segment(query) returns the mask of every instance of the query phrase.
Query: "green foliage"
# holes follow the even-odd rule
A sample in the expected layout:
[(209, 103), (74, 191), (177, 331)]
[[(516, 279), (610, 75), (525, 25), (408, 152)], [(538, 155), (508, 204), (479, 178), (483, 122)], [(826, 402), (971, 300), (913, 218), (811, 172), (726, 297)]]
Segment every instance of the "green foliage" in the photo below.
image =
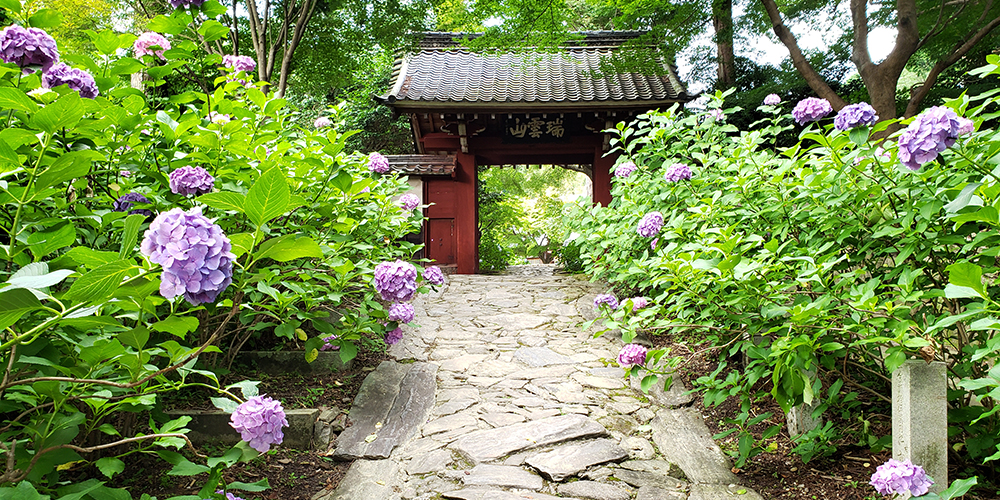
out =
[[(417, 247), (396, 240), (419, 227), (421, 220), (392, 201), (407, 185), (401, 178), (370, 174), (364, 156), (346, 152), (351, 133), (329, 128), (318, 131), (295, 126), (287, 101), (240, 81), (251, 75), (226, 75), (201, 81), (209, 90), (171, 93), (163, 85), (176, 76), (217, 74), (219, 59), (183, 37), (220, 39), (219, 3), (208, 1), (195, 14), (182, 10), (152, 20), (155, 26), (179, 37), (162, 62), (149, 55), (142, 61), (123, 55), (135, 36), (109, 32), (87, 33), (100, 55), (68, 57), (94, 73), (101, 96), (87, 100), (66, 86), (41, 93), (38, 73), (25, 75), (13, 64), (0, 64), (0, 317), (1, 411), (6, 417), (0, 429), (0, 462), (11, 465), (0, 471), (0, 497), (132, 498), (94, 478), (70, 485), (64, 470), (92, 463), (105, 479), (122, 474), (128, 454), (151, 453), (174, 465), (170, 475), (198, 475), (198, 498), (219, 498), (223, 469), (257, 455), (243, 443), (218, 457), (188, 458), (176, 451), (187, 446), (187, 416), (168, 421), (158, 407), (161, 395), (197, 386), (220, 393), (212, 402), (229, 411), (256, 392), (253, 382), (221, 387), (213, 368), (227, 364), (247, 341), (272, 338), (305, 346), (305, 359), (313, 359), (324, 338), (334, 334), (344, 360), (356, 355), (358, 346), (381, 346), (387, 314), (371, 285), (373, 269), (380, 261), (411, 257)], [(198, 209), (215, 221), (229, 238), (234, 256), (232, 283), (213, 303), (191, 305), (181, 297), (167, 299), (160, 295), (160, 268), (137, 249), (153, 218), (113, 210), (116, 199), (133, 191), (150, 200), (131, 207), (159, 212)], [(187, 166), (205, 168), (215, 179), (213, 191), (196, 197), (173, 193), (167, 178), (172, 171)], [(122, 83), (140, 70), (149, 74), (149, 95)], [(148, 421), (148, 429), (122, 425), (126, 413)], [(230, 484), (227, 488), (260, 491), (265, 483)], [(16, 15), (37, 20), (26, 10)]]
[[(615, 178), (610, 207), (578, 206), (568, 218), (587, 273), (620, 289), (649, 297), (652, 304), (640, 314), (608, 313), (605, 326), (666, 334), (701, 330), (724, 357), (738, 357), (738, 365), (724, 359), (718, 371), (695, 382), (709, 406), (736, 396), (742, 409), (724, 434), (736, 433), (738, 464), (768, 449), (747, 430), (759, 416), (752, 411), (761, 399), (772, 399), (785, 411), (794, 406), (816, 404), (832, 423), (798, 439), (796, 450), (806, 459), (831, 453), (840, 437), (854, 433), (866, 446), (881, 447), (886, 441), (854, 427), (858, 413), (869, 415), (887, 402), (889, 375), (909, 358), (931, 356), (949, 362), (949, 432), (954, 450), (971, 466), (999, 458), (997, 402), (1000, 397), (1000, 326), (995, 277), (1000, 236), (1000, 176), (995, 168), (1000, 135), (982, 124), (996, 117), (995, 91), (976, 97), (962, 97), (947, 104), (980, 127), (914, 173), (897, 162), (894, 143), (875, 143), (868, 138), (892, 123), (843, 132), (813, 124), (799, 129), (799, 140), (789, 148), (775, 147), (776, 135), (787, 129), (789, 120), (772, 109), (761, 110), (768, 117), (745, 129), (675, 109), (646, 114), (631, 124), (618, 124), (614, 144), (640, 168), (626, 179)], [(637, 235), (638, 219), (656, 209), (666, 221), (655, 242)], [(667, 182), (663, 170), (677, 162), (689, 164), (695, 173), (690, 181)], [(1000, 75), (1000, 57), (990, 56), (991, 65), (976, 74)], [(726, 96), (717, 93), (715, 107)]]

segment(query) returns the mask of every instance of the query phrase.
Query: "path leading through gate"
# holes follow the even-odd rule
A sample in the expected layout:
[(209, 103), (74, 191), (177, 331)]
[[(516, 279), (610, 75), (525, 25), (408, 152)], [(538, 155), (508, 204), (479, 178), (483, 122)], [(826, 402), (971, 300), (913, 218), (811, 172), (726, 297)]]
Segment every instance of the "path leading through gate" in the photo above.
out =
[(554, 266), (522, 266), (503, 276), (451, 275), (443, 288), (416, 301), (418, 328), (407, 328), (403, 340), (389, 351), (396, 361), (384, 362), (366, 378), (349, 415), (350, 426), (333, 442), (330, 454), (355, 461), (337, 490), (317, 492), (313, 500), (376, 500), (419, 499), (506, 500), (571, 498), (601, 500), (761, 499), (760, 495), (740, 485), (730, 470), (730, 462), (712, 440), (701, 416), (680, 387), (643, 394), (614, 361), (622, 343), (610, 335), (596, 338), (580, 324), (593, 316), (593, 298), (604, 290), (580, 276), (554, 274)]

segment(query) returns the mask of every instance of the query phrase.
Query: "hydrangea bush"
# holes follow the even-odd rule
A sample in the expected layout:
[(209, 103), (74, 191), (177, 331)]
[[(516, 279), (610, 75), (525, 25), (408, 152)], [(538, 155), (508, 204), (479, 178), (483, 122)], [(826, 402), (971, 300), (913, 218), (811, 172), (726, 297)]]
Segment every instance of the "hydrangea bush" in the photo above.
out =
[[(366, 155), (344, 150), (348, 133), (330, 126), (317, 130), (295, 127), (285, 100), (263, 91), (261, 84), (231, 80), (233, 70), (251, 78), (251, 61), (203, 52), (205, 48), (227, 47), (222, 4), (210, 1), (174, 1), (175, 11), (152, 20), (147, 34), (92, 33), (94, 53), (61, 57), (54, 41), (41, 27), (59, 22), (53, 10), (34, 11), (13, 2), (3, 4), (14, 23), (0, 30), (0, 82), (5, 98), (0, 106), (5, 121), (0, 140), (0, 225), (0, 353), (8, 370), (2, 389), (7, 419), (0, 429), (0, 454), (13, 454), (13, 461), (0, 460), (0, 496), (38, 493), (55, 499), (92, 487), (89, 498), (131, 498), (129, 492), (102, 484), (123, 470), (132, 453), (158, 454), (185, 474), (208, 473), (195, 498), (212, 498), (221, 484), (221, 470), (280, 441), (280, 403), (258, 398), (252, 382), (222, 388), (213, 368), (230, 363), (248, 337), (271, 335), (303, 347), (309, 361), (325, 348), (349, 361), (362, 345), (377, 346), (397, 329), (372, 283), (377, 263), (411, 258), (418, 248), (400, 239), (420, 227), (421, 219), (394, 202), (408, 186), (396, 175), (371, 176)], [(250, 441), (209, 460), (178, 451), (191, 445), (186, 435), (187, 416), (169, 421), (160, 410), (162, 394), (187, 390), (193, 385), (217, 390), (213, 404), (233, 414)], [(189, 86), (177, 99), (164, 84), (180, 70), (208, 87)], [(130, 75), (144, 71), (148, 94), (130, 87)], [(78, 482), (80, 467), (95, 467), (101, 476)], [(122, 426), (122, 413), (135, 413), (143, 426)], [(264, 421), (254, 420), (258, 407), (272, 411)], [(423, 289), (413, 285), (410, 298)]]
[[(807, 403), (830, 416), (825, 426), (796, 438), (795, 449), (805, 460), (834, 452), (840, 444), (861, 442), (878, 450), (888, 445), (889, 436), (864, 434), (837, 415), (866, 415), (865, 429), (890, 425), (879, 413), (888, 400), (890, 374), (907, 359), (937, 359), (949, 362), (949, 418), (953, 450), (969, 468), (1000, 458), (997, 362), (1000, 357), (995, 279), (998, 268), (994, 254), (1000, 246), (1000, 220), (995, 215), (1000, 199), (1000, 177), (995, 170), (996, 133), (983, 123), (999, 99), (989, 96), (961, 97), (905, 120), (876, 123), (873, 113), (860, 103), (834, 120), (810, 124), (832, 112), (826, 103), (808, 99), (791, 117), (772, 105), (763, 110), (775, 117), (759, 122), (750, 130), (707, 122), (676, 108), (616, 126), (618, 151), (640, 167), (625, 181), (613, 177), (611, 205), (604, 207), (581, 206), (566, 215), (588, 274), (619, 292), (648, 297), (646, 308), (606, 308), (599, 319), (608, 330), (620, 330), (627, 343), (638, 334), (699, 336), (722, 353), (718, 370), (693, 382), (709, 406), (737, 397), (741, 410), (719, 437), (741, 443), (731, 447), (739, 468), (765, 449), (782, 428), (781, 414), (753, 413), (763, 399), (773, 399), (782, 410)], [(642, 386), (669, 382), (669, 368), (686, 360), (651, 348)], [(636, 230), (645, 214), (660, 212), (664, 220), (653, 246)], [(775, 147), (774, 137), (791, 126), (801, 131), (799, 143), (784, 151)], [(686, 182), (672, 182), (665, 174), (677, 163), (690, 165), (699, 173)], [(1000, 57), (990, 55), (990, 65), (979, 74), (1000, 74)], [(765, 432), (753, 434), (751, 426), (770, 420)]]

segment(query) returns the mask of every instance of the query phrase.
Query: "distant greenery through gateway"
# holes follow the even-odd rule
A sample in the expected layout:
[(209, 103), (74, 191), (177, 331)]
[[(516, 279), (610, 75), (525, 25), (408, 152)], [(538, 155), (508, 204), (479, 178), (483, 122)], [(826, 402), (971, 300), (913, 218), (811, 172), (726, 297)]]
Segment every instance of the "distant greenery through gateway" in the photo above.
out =
[(558, 252), (568, 234), (563, 223), (564, 204), (582, 197), (590, 200), (592, 183), (587, 174), (556, 166), (522, 166), (512, 167), (480, 167), (478, 174), (479, 213), (478, 228), (480, 232), (480, 271), (486, 272), (503, 271), (508, 265), (523, 264), (530, 258), (541, 258), (545, 261)]

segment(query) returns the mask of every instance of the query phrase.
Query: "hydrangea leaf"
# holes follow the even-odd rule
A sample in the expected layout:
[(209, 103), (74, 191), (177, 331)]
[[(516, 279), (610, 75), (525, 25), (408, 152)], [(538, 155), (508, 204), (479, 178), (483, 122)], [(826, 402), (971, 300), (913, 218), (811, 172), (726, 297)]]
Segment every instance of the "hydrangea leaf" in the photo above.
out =
[(253, 483), (232, 482), (227, 485), (227, 489), (237, 489), (252, 492), (260, 492), (270, 488), (270, 486), (267, 478), (265, 478)]
[[(21, 3), (17, 0), (0, 0), (0, 8), (5, 8), (16, 14), (21, 12)], [(28, 486), (30, 487), (30, 483)]]
[(25, 95), (25, 93), (15, 88), (6, 87), (0, 89), (0, 108), (4, 108), (27, 112), (31, 113), (38, 109), (38, 105)]
[(87, 302), (102, 300), (113, 294), (116, 289), (121, 285), (123, 279), (134, 271), (137, 267), (134, 263), (127, 260), (117, 260), (101, 266), (85, 274), (74, 282), (66, 294), (65, 299)]
[(199, 322), (197, 318), (190, 316), (169, 316), (168, 318), (150, 325), (153, 330), (161, 332), (169, 333), (182, 338), (188, 333), (198, 328)]
[(959, 287), (963, 287), (970, 288), (975, 291), (977, 295), (981, 297), (985, 296), (982, 281), (982, 268), (978, 265), (966, 262), (957, 262), (948, 266), (946, 270), (949, 274), (949, 284)]
[(306, 237), (301, 237), (295, 234), (289, 234), (280, 237), (271, 239), (266, 241), (261, 244), (256, 254), (256, 260), (260, 260), (266, 258), (270, 258), (279, 262), (287, 262), (295, 259), (307, 257), (318, 258), (323, 256), (322, 252), (318, 244), (310, 238)]
[(268, 221), (285, 213), (290, 199), (289, 187), (282, 171), (278, 168), (272, 168), (263, 174), (248, 192), (244, 208), (246, 214), (252, 223), (258, 227), (262, 226)]
[(95, 465), (103, 475), (110, 479), (116, 474), (124, 471), (125, 467), (125, 463), (121, 460), (113, 457), (105, 457), (96, 461)]
[(202, 195), (198, 197), (197, 201), (216, 209), (231, 211), (235, 211), (243, 213), (246, 200), (246, 196), (240, 193), (228, 191), (220, 191)]
[(0, 292), (0, 329), (6, 328), (18, 320), (22, 315), (31, 310), (41, 307), (41, 304), (34, 294), (28, 290), (24, 289), (16, 289), (7, 291)]
[(238, 408), (239, 404), (231, 399), (227, 398), (217, 397), (213, 397), (209, 399), (215, 407), (222, 411), (230, 414)]

